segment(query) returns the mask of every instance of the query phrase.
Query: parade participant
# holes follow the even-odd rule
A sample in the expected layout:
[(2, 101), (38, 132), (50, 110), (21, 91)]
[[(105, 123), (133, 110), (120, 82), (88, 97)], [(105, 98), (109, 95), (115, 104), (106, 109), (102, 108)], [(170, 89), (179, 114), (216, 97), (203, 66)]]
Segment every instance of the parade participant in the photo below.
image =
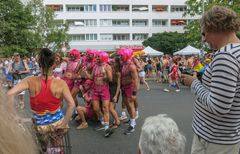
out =
[(162, 65), (163, 69), (163, 82), (164, 82), (168, 83), (168, 79), (169, 69), (170, 65), (169, 67), (170, 64), (169, 59), (167, 55), (164, 55), (163, 58), (163, 67)]
[(64, 73), (64, 75), (63, 79), (67, 84), (71, 92), (72, 88), (73, 90), (74, 85), (76, 70), (77, 66), (81, 63), (79, 61), (80, 55), (79, 51), (77, 49), (73, 49), (69, 52), (68, 56), (66, 70)]
[[(53, 76), (53, 67), (55, 56), (53, 52), (47, 48), (43, 48), (39, 54), (39, 64), (41, 68), (41, 76), (39, 77), (35, 76), (31, 76), (24, 79), (10, 90), (8, 91), (7, 96), (14, 96), (21, 92), (25, 90), (29, 90), (30, 100), (30, 104), (33, 116), (34, 126), (36, 130), (36, 134), (40, 144), (41, 144), (41, 152), (46, 152), (47, 150), (48, 142), (50, 135), (54, 135), (58, 129), (62, 129), (66, 127), (73, 111), (74, 107), (74, 101), (72, 97), (68, 87), (66, 83), (62, 80), (55, 79)], [(60, 106), (61, 99), (64, 98), (68, 104), (65, 116), (64, 116)], [(51, 141), (53, 146), (62, 146), (62, 139), (55, 141)]]
[(185, 148), (186, 138), (181, 134), (175, 121), (172, 119), (163, 114), (160, 114), (156, 116), (151, 116), (147, 118), (146, 119), (142, 127), (139, 143), (139, 154), (184, 154)]
[(113, 125), (110, 127), (116, 129), (120, 124), (120, 120), (118, 119), (118, 115), (116, 111), (116, 104), (118, 103), (120, 92), (120, 84), (121, 86), (120, 77), (120, 59), (118, 57), (114, 56), (113, 58), (112, 56), (112, 61), (110, 63), (111, 69), (112, 67), (112, 82), (109, 82), (110, 98), (110, 113), (112, 114), (114, 121)]
[[(13, 77), (13, 84), (14, 86), (20, 82), (21, 82), (21, 80), (28, 76), (28, 75), (30, 71), (26, 62), (26, 61), (21, 60), (20, 54), (16, 52), (15, 52), (13, 56), (14, 56), (14, 61), (11, 65), (10, 68), (9, 73), (11, 73)], [(24, 107), (24, 99), (25, 91), (23, 91), (17, 95), (19, 95), (19, 106), (22, 110)]]
[(107, 63), (109, 58), (107, 53), (102, 51), (99, 51), (96, 57), (96, 64), (94, 67), (91, 76), (85, 69), (85, 74), (88, 78), (93, 80), (93, 94), (92, 98), (93, 108), (95, 112), (98, 116), (100, 119), (102, 116), (102, 114), (100, 108), (100, 101), (102, 102), (103, 112), (104, 125), (105, 133), (105, 137), (109, 137), (112, 133), (112, 131), (109, 127), (109, 113), (110, 101), (109, 82), (113, 81), (112, 80), (112, 72), (111, 68)]
[(138, 75), (140, 82), (141, 83), (145, 85), (146, 86), (146, 90), (149, 91), (150, 91), (150, 88), (145, 78), (145, 74), (146, 74), (143, 67), (145, 67), (143, 65), (145, 64), (143, 62), (140, 58), (139, 62), (141, 67), (140, 71), (137, 72), (139, 72)]
[(92, 92), (93, 85), (93, 81), (88, 79), (82, 84), (84, 85), (80, 85), (80, 90), (83, 96), (84, 100), (86, 104), (85, 106), (77, 106), (77, 109), (76, 109), (78, 113), (78, 119), (77, 118), (75, 119), (80, 120), (81, 122), (81, 124), (75, 129), (84, 129), (88, 127), (87, 119), (96, 119), (96, 115), (93, 109), (92, 102), (91, 103), (92, 99), (93, 91)]
[[(76, 97), (77, 93), (79, 90), (79, 83), (77, 82), (75, 82), (77, 74), (77, 69), (80, 64), (79, 57), (80, 59), (80, 54), (78, 50), (77, 49), (73, 49), (69, 52), (68, 56), (66, 70), (64, 71), (64, 75), (63, 79), (67, 84), (75, 102), (75, 106), (79, 105), (78, 104)], [(76, 110), (73, 115), (73, 120), (77, 114)]]
[(134, 107), (134, 102), (136, 98), (137, 91), (138, 85), (138, 78), (136, 66), (134, 64), (131, 59), (132, 57), (132, 50), (127, 48), (125, 49), (120, 49), (118, 52), (119, 57), (120, 55), (120, 61), (122, 66), (121, 73), (121, 79), (122, 97), (122, 101), (127, 104), (127, 108), (130, 116), (130, 124), (128, 128), (124, 133), (126, 135), (130, 134), (130, 133), (134, 132), (135, 129), (134, 128), (136, 124), (135, 118), (136, 114), (135, 105)]
[(240, 19), (236, 12), (232, 11), (231, 9), (219, 6), (214, 6), (204, 13), (200, 21), (203, 42), (207, 43), (211, 49), (216, 50), (212, 60), (202, 77), (202, 83), (196, 77), (188, 75), (183, 75), (183, 81), (186, 86), (190, 86), (196, 97), (194, 105), (193, 120), (192, 126), (194, 133), (191, 154), (239, 154), (240, 140), (240, 120), (239, 122), (240, 114), (239, 104), (240, 88), (240, 64), (239, 66), (240, 58), (240, 41), (236, 34), (236, 32), (240, 30)]
[[(77, 66), (75, 73), (76, 72), (74, 79), (75, 77), (75, 81), (74, 86), (71, 92), (77, 107), (77, 101), (76, 97), (79, 92), (81, 92), (79, 88), (81, 84), (85, 84), (84, 83), (87, 79), (87, 78), (84, 73), (86, 70), (90, 75), (92, 72), (92, 70), (95, 64), (94, 60), (96, 51), (89, 49), (87, 50), (86, 51), (86, 55), (83, 56), (81, 60), (81, 64)], [(77, 115), (77, 112), (74, 113), (72, 117), (74, 120)]]
[[(179, 73), (179, 71), (178, 62), (176, 58), (175, 58), (171, 61), (173, 62), (171, 68), (171, 72), (169, 74), (169, 79), (170, 77), (169, 84), (169, 88), (174, 87), (178, 88), (176, 90), (176, 92), (180, 92), (179, 81), (178, 81), (180, 76)], [(166, 88), (163, 90), (166, 92), (170, 92), (170, 90)]]
[(59, 79), (63, 78), (63, 75), (66, 69), (66, 65), (68, 65), (63, 61), (62, 54), (61, 52), (57, 52), (55, 55), (55, 60), (53, 73), (54, 77)]

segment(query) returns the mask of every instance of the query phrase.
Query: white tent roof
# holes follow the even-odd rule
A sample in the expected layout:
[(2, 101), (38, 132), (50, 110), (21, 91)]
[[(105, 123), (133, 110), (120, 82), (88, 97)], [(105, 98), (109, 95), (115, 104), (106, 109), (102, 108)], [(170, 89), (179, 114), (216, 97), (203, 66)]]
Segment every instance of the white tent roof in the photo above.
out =
[(147, 47), (143, 50), (145, 53), (145, 55), (156, 56), (163, 55), (164, 53), (156, 50), (152, 48), (149, 46)]
[(178, 51), (172, 54), (175, 55), (198, 55), (202, 54), (201, 51), (202, 50), (200, 50), (189, 45), (188, 46), (179, 51)]

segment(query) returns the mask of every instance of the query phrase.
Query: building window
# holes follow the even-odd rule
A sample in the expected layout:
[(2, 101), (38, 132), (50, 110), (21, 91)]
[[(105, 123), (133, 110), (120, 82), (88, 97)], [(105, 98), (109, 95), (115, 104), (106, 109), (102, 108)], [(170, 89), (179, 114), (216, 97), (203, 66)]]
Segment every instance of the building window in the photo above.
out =
[(171, 12), (182, 12), (186, 11), (186, 6), (184, 5), (172, 5), (171, 8)]
[(79, 11), (83, 12), (84, 10), (84, 6), (82, 5), (67, 5), (66, 7), (68, 12), (81, 12)]
[(154, 27), (158, 27), (167, 26), (168, 24), (168, 20), (166, 19), (153, 19), (152, 22), (152, 26)]
[(74, 34), (76, 35), (71, 35), (69, 36), (70, 40), (71, 41), (75, 42), (76, 41), (81, 41), (85, 40), (85, 34)]
[(122, 19), (124, 20), (119, 19), (117, 20), (112, 20), (112, 26), (120, 26), (124, 27), (129, 26), (129, 20)]
[(146, 19), (133, 19), (132, 22), (132, 26), (137, 27), (144, 27), (148, 26), (148, 20)]
[(183, 19), (172, 19), (171, 22), (171, 26), (183, 26), (187, 24), (187, 20)]
[(52, 8), (54, 12), (62, 12), (63, 10), (63, 5), (46, 5), (47, 7)]
[(92, 27), (97, 26), (97, 19), (83, 19), (85, 20), (81, 19), (83, 20), (67, 20), (68, 25), (71, 27)]
[(133, 5), (132, 8), (132, 12), (148, 12), (148, 5)]
[(112, 5), (112, 11), (117, 11), (118, 12), (125, 11), (129, 11), (129, 5)]
[(100, 34), (100, 40), (110, 41), (113, 40), (113, 35), (111, 34)]
[(113, 34), (113, 40), (116, 41), (121, 41), (130, 40), (130, 35), (128, 34)]
[(92, 40), (90, 41), (94, 40), (97, 40), (97, 34), (86, 34), (86, 40)]
[(84, 22), (86, 27), (92, 27), (97, 26), (97, 20), (95, 19), (85, 19)]
[(100, 11), (103, 12), (111, 12), (112, 10), (112, 5), (100, 5)]
[(100, 26), (112, 26), (112, 20), (110, 19), (100, 19)]
[(96, 12), (96, 5), (84, 5), (84, 12)]
[(132, 39), (135, 40), (144, 40), (148, 38), (148, 34), (132, 34)]
[(153, 5), (152, 7), (152, 11), (155, 12), (164, 12), (168, 11), (168, 6), (166, 5)]
[(74, 34), (69, 36), (70, 40), (70, 41), (74, 42), (79, 41), (90, 41), (97, 40), (97, 34)]

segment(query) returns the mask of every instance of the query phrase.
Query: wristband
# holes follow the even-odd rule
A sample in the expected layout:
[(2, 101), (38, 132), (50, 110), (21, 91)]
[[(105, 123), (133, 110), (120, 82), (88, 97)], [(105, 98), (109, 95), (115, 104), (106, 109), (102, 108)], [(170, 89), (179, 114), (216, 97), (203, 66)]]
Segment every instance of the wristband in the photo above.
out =
[(137, 92), (135, 91), (133, 91), (132, 94), (134, 96), (136, 96)]

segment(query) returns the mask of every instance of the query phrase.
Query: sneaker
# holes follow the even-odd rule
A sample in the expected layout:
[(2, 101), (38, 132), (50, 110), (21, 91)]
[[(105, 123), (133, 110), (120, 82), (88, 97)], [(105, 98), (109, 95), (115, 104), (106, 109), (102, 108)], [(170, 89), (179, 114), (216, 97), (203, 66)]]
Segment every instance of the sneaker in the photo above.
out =
[(105, 135), (103, 136), (107, 137), (110, 137), (113, 132), (114, 131), (110, 128), (109, 128), (105, 130)]
[(85, 123), (81, 123), (81, 125), (80, 125), (75, 129), (83, 129), (88, 128), (88, 123), (86, 121)]
[(180, 89), (176, 89), (176, 92), (180, 92)]
[(127, 135), (129, 135), (135, 131), (135, 129), (131, 126), (130, 126), (126, 129), (128, 130), (125, 130), (124, 134)]
[(170, 92), (169, 89), (165, 88), (164, 90), (163, 88), (163, 91), (168, 92)]
[(96, 126), (95, 130), (98, 131), (104, 130), (104, 125), (101, 125), (97, 127)]
[(122, 114), (120, 118), (119, 116), (119, 120), (121, 121), (124, 120), (128, 119), (127, 118), (126, 114), (125, 116), (123, 115)]
[(150, 91), (150, 88), (145, 89), (148, 91)]

